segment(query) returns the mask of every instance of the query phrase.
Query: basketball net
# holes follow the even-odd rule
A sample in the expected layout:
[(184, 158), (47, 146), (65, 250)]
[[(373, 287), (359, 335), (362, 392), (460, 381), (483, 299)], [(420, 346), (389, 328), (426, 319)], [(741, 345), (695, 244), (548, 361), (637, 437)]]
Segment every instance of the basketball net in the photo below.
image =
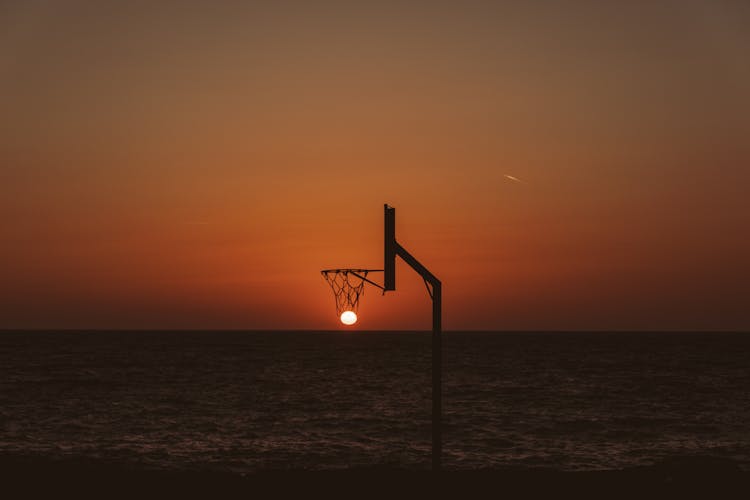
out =
[(364, 286), (369, 270), (363, 269), (338, 269), (334, 270), (323, 270), (321, 273), (331, 288), (334, 294), (336, 307), (336, 312), (339, 316), (345, 311), (350, 311), (357, 312), (360, 298), (364, 292)]

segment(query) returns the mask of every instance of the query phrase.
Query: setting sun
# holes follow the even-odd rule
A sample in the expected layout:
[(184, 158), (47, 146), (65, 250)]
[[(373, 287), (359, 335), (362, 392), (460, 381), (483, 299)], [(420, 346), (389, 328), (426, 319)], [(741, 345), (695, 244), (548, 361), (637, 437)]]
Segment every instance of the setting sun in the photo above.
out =
[(341, 314), (340, 318), (341, 322), (346, 325), (352, 325), (356, 323), (357, 321), (357, 314), (352, 311), (345, 311)]

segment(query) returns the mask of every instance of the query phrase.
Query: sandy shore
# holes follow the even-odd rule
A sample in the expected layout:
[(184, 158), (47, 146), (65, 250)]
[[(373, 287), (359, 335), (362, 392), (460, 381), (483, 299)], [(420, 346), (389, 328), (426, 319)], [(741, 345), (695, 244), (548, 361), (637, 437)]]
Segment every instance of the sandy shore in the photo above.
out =
[(520, 493), (535, 496), (558, 496), (561, 492), (610, 496), (619, 494), (655, 496), (696, 493), (715, 495), (721, 493), (750, 491), (750, 474), (742, 471), (729, 461), (703, 458), (689, 458), (666, 461), (653, 466), (615, 471), (563, 472), (548, 470), (513, 470), (446, 471), (436, 475), (428, 471), (410, 471), (374, 468), (331, 471), (265, 471), (242, 475), (207, 470), (183, 471), (149, 470), (132, 465), (69, 459), (54, 459), (26, 456), (1, 456), (0, 461), (2, 482), (31, 494), (59, 494), (63, 492), (89, 496), (151, 496), (210, 497), (216, 494), (256, 494), (264, 491), (305, 497), (313, 492), (352, 498), (404, 494), (421, 496), (427, 494), (457, 495), (461, 498), (467, 495)]

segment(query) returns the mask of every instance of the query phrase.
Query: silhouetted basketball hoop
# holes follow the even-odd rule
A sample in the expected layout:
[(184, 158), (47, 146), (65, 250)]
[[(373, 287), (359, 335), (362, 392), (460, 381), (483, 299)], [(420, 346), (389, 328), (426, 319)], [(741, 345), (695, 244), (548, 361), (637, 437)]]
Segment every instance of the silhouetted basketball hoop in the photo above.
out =
[[(334, 292), (337, 314), (345, 325), (353, 325), (357, 319), (356, 315), (360, 297), (364, 294), (365, 282), (375, 286), (384, 292), (396, 290), (396, 257), (398, 256), (423, 278), (433, 306), (432, 351), (432, 462), (433, 470), (439, 471), (441, 467), (442, 443), (441, 421), (442, 417), (442, 350), (441, 325), (442, 285), (439, 279), (397, 242), (395, 234), (395, 208), (386, 205), (384, 207), (384, 269), (329, 269), (320, 271)], [(370, 280), (367, 275), (374, 272), (384, 272), (383, 286)]]

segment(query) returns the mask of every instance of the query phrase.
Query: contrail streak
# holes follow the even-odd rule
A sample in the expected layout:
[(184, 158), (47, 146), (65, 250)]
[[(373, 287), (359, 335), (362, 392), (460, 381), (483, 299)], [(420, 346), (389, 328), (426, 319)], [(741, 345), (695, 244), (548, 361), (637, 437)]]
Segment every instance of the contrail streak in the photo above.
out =
[(525, 182), (521, 180), (514, 176), (505, 174), (504, 176), (505, 178), (514, 182), (520, 183), (524, 184)]

